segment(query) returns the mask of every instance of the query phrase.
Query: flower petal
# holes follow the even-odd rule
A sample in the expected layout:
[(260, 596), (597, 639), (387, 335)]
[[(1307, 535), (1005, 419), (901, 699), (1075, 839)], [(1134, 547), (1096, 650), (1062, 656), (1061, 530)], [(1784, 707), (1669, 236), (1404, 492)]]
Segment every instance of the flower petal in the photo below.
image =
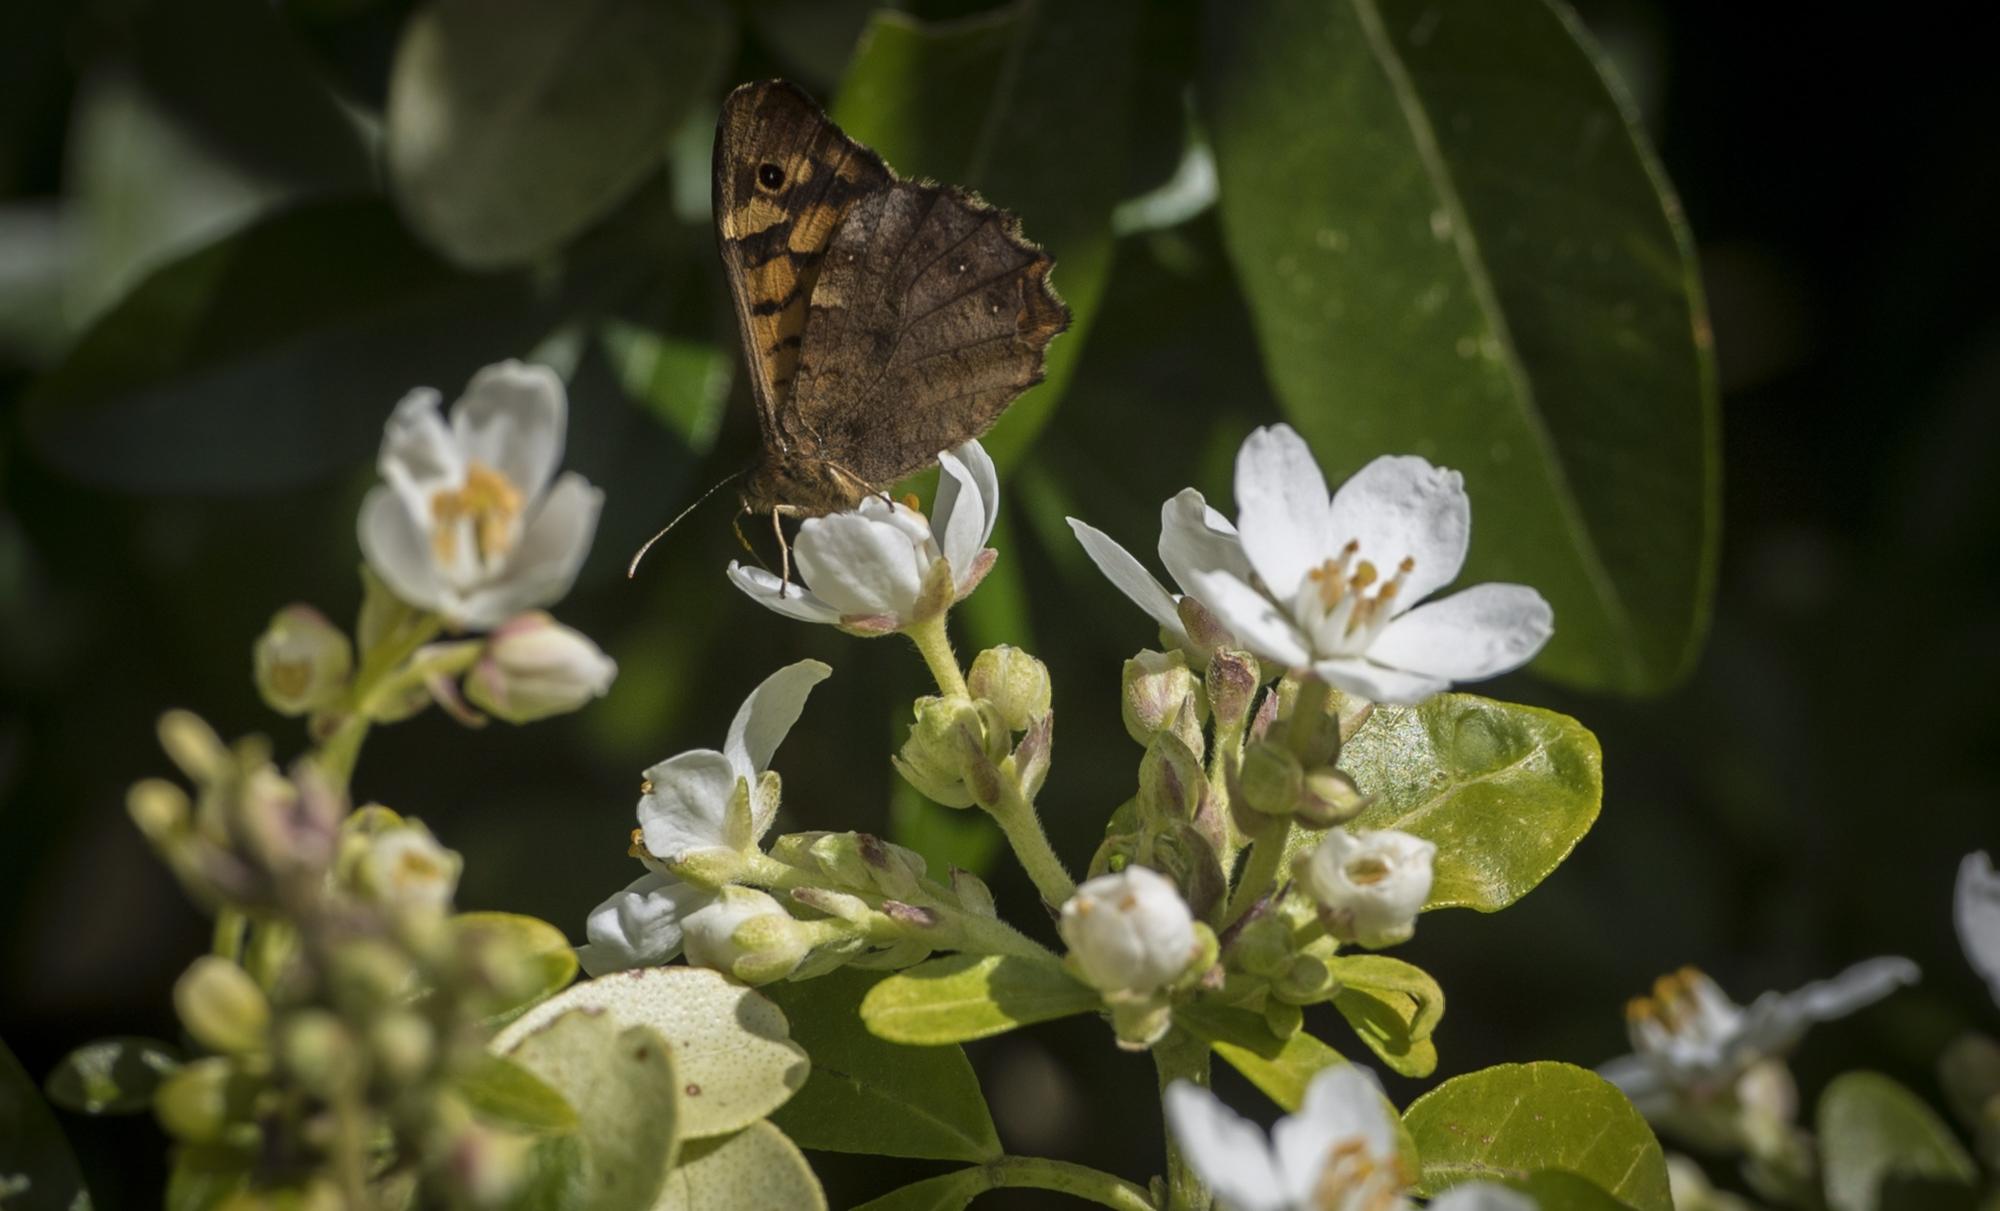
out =
[(805, 581), (815, 594), (843, 615), (888, 614), (906, 618), (912, 611), (921, 586), (922, 570), (909, 537), (891, 521), (876, 521), (852, 512), (809, 519), (802, 525), (793, 547), (794, 559)]
[(569, 591), (590, 549), (604, 494), (577, 473), (562, 474), (527, 525), (514, 552), (498, 576), (464, 591), (453, 610), (454, 620), (473, 628), (489, 628), (524, 610), (550, 607)]
[(759, 684), (745, 699), (731, 723), (723, 750), (738, 774), (755, 782), (757, 775), (766, 769), (776, 748), (796, 722), (812, 689), (830, 675), (831, 667), (817, 660), (803, 660), (779, 669)]
[(1351, 1140), (1362, 1142), (1371, 1158), (1386, 1161), (1397, 1153), (1396, 1133), (1376, 1077), (1363, 1066), (1341, 1063), (1326, 1068), (1314, 1075), (1298, 1112), (1280, 1120), (1272, 1130), (1272, 1145), (1287, 1194), (1307, 1206), (1333, 1146)]
[(941, 475), (931, 521), (943, 555), (959, 583), (965, 579), (997, 522), (999, 498), (996, 467), (976, 439), (939, 455)]
[(832, 624), (840, 622), (840, 613), (801, 586), (780, 581), (778, 577), (763, 568), (744, 566), (733, 560), (725, 570), (731, 582), (759, 604), (782, 615), (809, 622)]
[(1272, 1154), (1261, 1129), (1226, 1106), (1210, 1091), (1182, 1079), (1169, 1086), (1164, 1099), (1165, 1117), (1190, 1165), (1234, 1211), (1287, 1211), (1293, 1205), (1282, 1186)]
[(498, 471), (531, 502), (539, 498), (560, 465), (565, 442), (567, 406), (563, 383), (551, 368), (509, 360), (480, 369), (452, 410), (452, 428), (462, 455)]
[(587, 944), (576, 949), (585, 972), (594, 978), (615, 971), (662, 964), (674, 958), (681, 948), (685, 918), (714, 899), (712, 891), (650, 872), (599, 904), (590, 914), (586, 927)]
[(1427, 1204), (1427, 1211), (1538, 1211), (1535, 1200), (1520, 1192), (1496, 1183), (1481, 1181), (1475, 1181), (1452, 1187)]
[(1186, 590), (1197, 571), (1225, 571), (1248, 583), (1252, 570), (1236, 530), (1221, 513), (1207, 505), (1201, 493), (1188, 487), (1164, 503), (1161, 510), (1161, 534), (1158, 547), (1159, 556), (1177, 584)]
[(1525, 585), (1489, 583), (1476, 585), (1436, 601), (1426, 603), (1394, 618), (1368, 648), (1368, 660), (1394, 668), (1460, 682), (1490, 677), (1519, 667), (1537, 654), (1553, 632), (1553, 610), (1537, 591)]
[(440, 394), (432, 388), (417, 388), (404, 395), (385, 426), (383, 441), (378, 454), (378, 471), (403, 500), (412, 516), (427, 523), (431, 515), (430, 501), (438, 491), (456, 487), (463, 482), (465, 471), (463, 456), (455, 437), (439, 412)]
[(1990, 859), (1984, 851), (1968, 854), (1962, 861), (1955, 886), (1954, 917), (1961, 945), (1971, 965), (1987, 982), (1996, 1002), (2000, 1002), (2000, 876), (1996, 876)]
[(727, 756), (713, 750), (694, 750), (679, 754), (647, 770), (645, 776), (652, 789), (640, 800), (637, 811), (646, 850), (661, 860), (673, 861), (692, 850), (731, 846), (726, 829), (727, 808), (740, 775)]
[(1344, 692), (1379, 704), (1396, 705), (1413, 705), (1449, 688), (1451, 683), (1447, 679), (1393, 669), (1361, 658), (1332, 658), (1315, 662), (1311, 668), (1315, 674)]
[(1920, 979), (1920, 970), (1912, 960), (1900, 957), (1878, 957), (1852, 966), (1828, 980), (1812, 982), (1788, 994), (1768, 992), (1757, 998), (1744, 1012), (1730, 1051), (1740, 1062), (1748, 1062), (1783, 1052), (1799, 1039), (1812, 1024), (1845, 1017)]
[(1324, 477), (1307, 444), (1290, 426), (1280, 424), (1254, 430), (1240, 448), (1235, 468), (1235, 493), (1238, 510), (1238, 528), (1245, 554), (1271, 594), (1280, 600), (1291, 600), (1306, 573), (1334, 554), (1340, 542), (1329, 530), (1329, 500)]
[(1335, 548), (1352, 539), (1359, 543), (1359, 557), (1374, 563), (1382, 577), (1393, 575), (1397, 564), (1407, 556), (1414, 564), (1397, 599), (1404, 610), (1455, 578), (1463, 566), (1470, 533), (1470, 504), (1459, 472), (1436, 467), (1416, 456), (1381, 456), (1369, 463), (1341, 486), (1332, 499), (1330, 527)]
[(1671, 1089), (1657, 1064), (1639, 1054), (1627, 1054), (1605, 1062), (1597, 1070), (1599, 1076), (1618, 1087), (1648, 1118), (1654, 1117), (1655, 1109), (1664, 1109), (1671, 1105)]
[(1304, 638), (1290, 618), (1256, 589), (1226, 572), (1199, 572), (1194, 574), (1195, 583), (1184, 587), (1246, 648), (1256, 654), (1291, 669), (1303, 668), (1311, 664), (1312, 656)]
[(422, 609), (435, 610), (442, 604), (442, 590), (426, 537), (398, 492), (386, 485), (379, 485), (369, 491), (359, 512), (358, 539), (368, 565), (398, 599)]
[(1175, 599), (1145, 567), (1123, 547), (1101, 531), (1075, 518), (1067, 518), (1068, 524), (1092, 561), (1111, 583), (1150, 616), (1173, 637), (1177, 646), (1186, 646), (1187, 638), (1177, 613)]

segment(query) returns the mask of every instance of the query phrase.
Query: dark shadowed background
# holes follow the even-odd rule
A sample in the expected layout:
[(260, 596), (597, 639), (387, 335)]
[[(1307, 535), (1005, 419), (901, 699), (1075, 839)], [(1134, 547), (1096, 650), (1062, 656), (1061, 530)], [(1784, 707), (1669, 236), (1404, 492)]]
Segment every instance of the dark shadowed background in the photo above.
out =
[[(562, 269), (453, 270), (424, 250), (379, 190), (378, 149), (342, 112), (380, 109), (408, 2), (15, 1), (0, 18), (0, 674), (0, 1035), (38, 1077), (74, 1045), (107, 1033), (173, 1036), (169, 985), (206, 942), (205, 926), (124, 817), (124, 787), (165, 768), (151, 726), (166, 706), (194, 707), (227, 735), (268, 730), (285, 749), (303, 738), (258, 704), (248, 646), (277, 607), (303, 599), (346, 621), (359, 602), (353, 521), (383, 417), (409, 385), (455, 390), (483, 362), (539, 352), (569, 369), (572, 421), (568, 460), (608, 494), (594, 553), (558, 616), (598, 639), (622, 669), (610, 697), (571, 719), (468, 732), (436, 712), (376, 734), (361, 761), (356, 790), (423, 819), (467, 860), (461, 905), (535, 913), (579, 935), (585, 911), (636, 872), (624, 853), (640, 769), (682, 748), (717, 745), (740, 696), (776, 666), (810, 654), (836, 668), (780, 754), (788, 827), (873, 829), (986, 867), (1004, 910), (1039, 929), (1032, 891), (979, 822), (911, 801), (887, 763), (923, 671), (906, 646), (787, 622), (743, 599), (719, 574), (736, 551), (722, 503), (694, 515), (628, 583), (628, 553), (697, 490), (746, 461), (754, 439), (740, 374), (727, 395), (726, 308), (704, 221), (706, 124), (692, 121), (667, 160), (572, 242)], [(1606, 796), (1600, 823), (1565, 867), (1505, 915), (1434, 914), (1407, 949), (1448, 991), (1439, 1076), (1536, 1057), (1593, 1064), (1624, 1048), (1621, 1004), (1673, 966), (1698, 963), (1744, 1000), (1880, 953), (1908, 953), (1926, 968), (1923, 987), (1815, 1036), (1797, 1060), (1808, 1094), (1832, 1071), (1864, 1064), (1934, 1091), (1933, 1056), (1954, 1030), (1995, 1020), (1949, 929), (1950, 877), (1964, 851), (2000, 845), (1989, 678), (2000, 672), (1993, 537), (2000, 522), (2000, 253), (1989, 48), (1943, 19), (1846, 21), (1802, 7), (1599, 0), (1581, 10), (1630, 87), (1693, 227), (1711, 307), (1722, 389), (1723, 545), (1708, 644), (1679, 687), (1645, 699), (1580, 691), (1521, 673), (1485, 691), (1575, 714), (1603, 741)], [(1081, 869), (1140, 755), (1117, 722), (1119, 661), (1153, 639), (1151, 626), (1084, 563), (1059, 520), (1067, 511), (1148, 549), (1161, 500), (1190, 481), (1225, 503), (1229, 454), (1250, 426), (1279, 418), (1212, 211), (1172, 229), (1118, 240), (1095, 320), (1060, 405), (1006, 477), (1000, 578), (958, 620), (962, 650), (1008, 640), (1041, 654), (1056, 674), (1057, 765), (1043, 803), (1058, 852)], [(1138, 1178), (1159, 1165), (1151, 1068), (1084, 1017), (972, 1047), (1010, 1151), (1074, 1157)], [(716, 6), (726, 29), (701, 104), (742, 79), (785, 73), (830, 96), (869, 4)], [(155, 1202), (164, 1145), (150, 1121), (65, 1119), (102, 1207)], [(814, 1155), (836, 1207), (944, 1166)], [(1188, 53), (1181, 5), (1145, 10), (1141, 81)], [(64, 391), (135, 402), (54, 427), (35, 420), (36, 401)], [(197, 321), (179, 300), (219, 278), (234, 292)], [(225, 397), (229, 406), (177, 429), (177, 409)], [(1002, 195), (1036, 232), (1066, 220)], [(987, 5), (913, 5), (933, 16)]]

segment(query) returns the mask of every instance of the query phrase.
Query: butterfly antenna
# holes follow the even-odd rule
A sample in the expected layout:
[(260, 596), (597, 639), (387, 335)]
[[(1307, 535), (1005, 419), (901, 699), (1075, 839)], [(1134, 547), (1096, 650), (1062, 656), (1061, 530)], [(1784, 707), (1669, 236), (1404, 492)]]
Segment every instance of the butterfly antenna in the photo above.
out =
[(739, 470), (728, 475), (701, 494), (697, 499), (685, 507), (668, 523), (646, 541), (633, 556), (628, 566), (628, 579), (635, 578), (638, 567), (651, 548), (692, 512), (722, 488), (743, 475), (746, 470)]

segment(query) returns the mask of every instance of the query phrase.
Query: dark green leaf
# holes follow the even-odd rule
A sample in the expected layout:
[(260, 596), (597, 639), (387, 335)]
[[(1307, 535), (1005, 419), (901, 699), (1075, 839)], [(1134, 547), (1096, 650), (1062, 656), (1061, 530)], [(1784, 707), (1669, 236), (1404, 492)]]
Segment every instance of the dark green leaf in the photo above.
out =
[(907, 1185), (857, 1207), (853, 1211), (962, 1211), (977, 1196), (994, 1188), (990, 1170), (981, 1167), (957, 1171)]
[(86, 1114), (131, 1113), (147, 1110), (159, 1082), (181, 1064), (183, 1057), (177, 1048), (154, 1039), (123, 1036), (94, 1041), (67, 1054), (48, 1078), (45, 1085), (51, 1102), (66, 1109)]
[(805, 1048), (813, 1063), (806, 1085), (771, 1117), (798, 1145), (812, 1149), (943, 1160), (982, 1161), (998, 1158), (1003, 1152), (976, 1076), (960, 1047), (951, 1046), (915, 1047), (888, 1042), (871, 1033), (859, 1017), (862, 1000), (882, 977), (875, 973), (843, 969), (810, 981), (765, 987), (762, 992), (788, 1013), (794, 1041)]
[(1817, 1113), (1827, 1204), (1835, 1211), (1873, 1211), (1888, 1204), (1887, 1189), (1893, 1180), (1926, 1180), (1967, 1187), (1977, 1181), (1977, 1167), (1940, 1117), (1910, 1091), (1888, 1077), (1872, 1072), (1849, 1072), (1833, 1080), (1820, 1099)]
[(1642, 693), (1665, 687), (1689, 665), (1704, 630), (1713, 579), (1718, 508), (1715, 391), (1709, 332), (1686, 226), (1630, 108), (1572, 15), (1551, 0), (1287, 0), (1248, 7), (1212, 2), (1202, 94), (1219, 166), (1223, 228), (1281, 403), (1335, 476), (1383, 453), (1417, 453), (1464, 472), (1478, 520), (1465, 580), (1526, 582), (1554, 603), (1557, 632), (1535, 667), (1570, 683)]
[(930, 960), (880, 981), (864, 998), (860, 1012), (869, 1029), (882, 1039), (920, 1045), (956, 1043), (1003, 1033), (1023, 1025), (1100, 1009), (1101, 997), (1054, 963), (1009, 956), (959, 954)]
[(89, 1211), (90, 1199), (68, 1142), (39, 1089), (4, 1043), (0, 1043), (0, 1179), (25, 1176), (31, 1184), (6, 1200), (9, 1211)]
[(1628, 1211), (1628, 1206), (1591, 1181), (1578, 1175), (1558, 1170), (1543, 1170), (1518, 1179), (1509, 1179), (1506, 1184), (1531, 1195), (1535, 1201), (1536, 1211)]
[(696, 453), (707, 453), (720, 429), (736, 365), (736, 352), (704, 342), (658, 333), (635, 324), (608, 321), (599, 334), (606, 355), (627, 395), (642, 403)]

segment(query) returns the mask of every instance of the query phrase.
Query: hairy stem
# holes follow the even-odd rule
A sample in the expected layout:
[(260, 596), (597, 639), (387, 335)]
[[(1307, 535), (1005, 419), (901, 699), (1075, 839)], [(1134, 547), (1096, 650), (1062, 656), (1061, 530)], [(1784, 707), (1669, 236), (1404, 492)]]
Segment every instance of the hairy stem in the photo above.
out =
[[(912, 898), (939, 914), (941, 927), (952, 937), (951, 948), (977, 953), (1010, 955), (1045, 962), (1057, 961), (1053, 953), (1003, 921), (972, 914), (930, 895)], [(741, 882), (769, 891), (786, 893), (795, 888), (822, 887), (826, 881), (763, 853), (749, 855)], [(877, 893), (849, 892), (879, 911), (888, 897)]]
[[(1162, 1098), (1175, 1080), (1187, 1080), (1206, 1088), (1210, 1081), (1210, 1053), (1207, 1044), (1177, 1027), (1152, 1048)], [(1170, 1130), (1166, 1134), (1168, 1195), (1168, 1211), (1210, 1211), (1212, 1196), (1201, 1176), (1191, 1167)]]
[(944, 697), (969, 698), (967, 686), (950, 643), (947, 627), (948, 613), (941, 612), (929, 619), (909, 625), (904, 631), (917, 648)]
[(1075, 893), (1075, 882), (1053, 849), (1033, 805), (1026, 799), (1016, 781), (1010, 779), (1005, 782), (1001, 798), (989, 809), (989, 813), (1000, 826), (1015, 855), (1047, 904), (1060, 906)]

